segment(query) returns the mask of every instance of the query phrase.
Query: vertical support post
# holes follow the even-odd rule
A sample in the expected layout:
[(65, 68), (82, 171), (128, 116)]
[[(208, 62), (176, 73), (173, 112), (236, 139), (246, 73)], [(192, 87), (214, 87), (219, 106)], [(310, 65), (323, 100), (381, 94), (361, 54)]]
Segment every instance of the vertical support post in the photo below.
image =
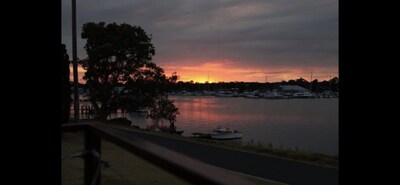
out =
[(76, 0), (72, 0), (72, 38), (73, 66), (73, 70), (74, 98), (74, 121), (77, 122), (79, 121), (79, 101), (78, 82), (78, 72), (77, 65), (78, 67), (77, 54), (77, 45), (76, 26)]
[[(93, 185), (100, 185), (101, 167), (99, 162), (100, 158), (95, 158), (97, 157), (91, 154), (88, 154), (84, 159), (84, 185)], [(90, 129), (91, 128), (87, 128), (85, 131), (85, 146), (84, 146), (86, 151), (94, 151), (98, 153), (101, 157), (101, 140), (99, 136), (93, 133)], [(96, 183), (92, 184), (92, 181), (96, 181), (94, 182)], [(96, 172), (97, 170), (99, 170), (97, 175)], [(94, 179), (95, 175), (97, 177)]]

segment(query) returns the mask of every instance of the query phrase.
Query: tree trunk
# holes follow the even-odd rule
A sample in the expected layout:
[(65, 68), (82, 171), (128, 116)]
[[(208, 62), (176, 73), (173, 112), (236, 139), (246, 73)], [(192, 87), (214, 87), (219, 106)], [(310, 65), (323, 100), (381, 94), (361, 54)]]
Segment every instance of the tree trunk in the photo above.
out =
[(171, 133), (175, 133), (176, 132), (176, 128), (173, 121), (172, 123), (171, 121), (170, 126), (169, 128)]
[(106, 121), (108, 116), (110, 113), (109, 109), (105, 102), (104, 103), (103, 102), (99, 112), (98, 117), (101, 121), (102, 120)]

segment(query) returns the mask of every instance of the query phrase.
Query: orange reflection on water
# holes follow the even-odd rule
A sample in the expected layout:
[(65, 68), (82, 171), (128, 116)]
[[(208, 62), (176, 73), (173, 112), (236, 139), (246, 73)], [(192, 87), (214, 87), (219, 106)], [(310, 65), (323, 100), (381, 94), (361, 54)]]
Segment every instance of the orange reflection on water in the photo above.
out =
[[(240, 105), (232, 107), (227, 106), (227, 105), (220, 102), (217, 102), (218, 98), (212, 97), (208, 98), (204, 97), (197, 98), (193, 97), (189, 97), (185, 98), (181, 97), (179, 101), (175, 101), (175, 103), (179, 109), (180, 114), (177, 120), (177, 124), (183, 127), (188, 126), (185, 124), (209, 125), (211, 124), (216, 126), (223, 125), (226, 123), (239, 122), (237, 121), (246, 120), (250, 121), (256, 120), (265, 119), (266, 114), (255, 113), (247, 114), (242, 111)], [(196, 120), (194, 124), (192, 120)]]
[(259, 125), (281, 124), (285, 125), (285, 123), (300, 123), (311, 118), (311, 119), (318, 120), (318, 116), (295, 110), (304, 110), (302, 109), (291, 110), (289, 106), (283, 105), (286, 103), (281, 101), (256, 100), (252, 100), (241, 98), (227, 98), (205, 97), (195, 97), (191, 96), (185, 97), (171, 97), (176, 101), (174, 102), (179, 109), (180, 115), (178, 115), (176, 125), (181, 128), (194, 127), (209, 128), (206, 130), (220, 126), (233, 126), (239, 128), (247, 127), (254, 124)]

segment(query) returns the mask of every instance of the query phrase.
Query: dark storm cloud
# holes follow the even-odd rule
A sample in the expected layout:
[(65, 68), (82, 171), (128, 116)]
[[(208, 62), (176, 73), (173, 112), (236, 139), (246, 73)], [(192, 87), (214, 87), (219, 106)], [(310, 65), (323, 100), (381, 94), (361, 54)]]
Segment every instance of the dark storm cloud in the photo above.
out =
[[(124, 0), (83, 0), (77, 2), (78, 20), (78, 34), (83, 24), (90, 21), (96, 22), (103, 21), (107, 23), (115, 22), (141, 26), (146, 32), (153, 35), (153, 43), (156, 48), (155, 62), (163, 64), (180, 63), (216, 59), (226, 59), (245, 63), (250, 66), (285, 66), (306, 67), (310, 66), (325, 67), (338, 67), (338, 0), (246, 0), (240, 1), (218, 0)], [(63, 0), (63, 42), (68, 45), (71, 52), (71, 27), (70, 0)], [(86, 55), (83, 49), (84, 41), (78, 40), (78, 57), (82, 58)]]

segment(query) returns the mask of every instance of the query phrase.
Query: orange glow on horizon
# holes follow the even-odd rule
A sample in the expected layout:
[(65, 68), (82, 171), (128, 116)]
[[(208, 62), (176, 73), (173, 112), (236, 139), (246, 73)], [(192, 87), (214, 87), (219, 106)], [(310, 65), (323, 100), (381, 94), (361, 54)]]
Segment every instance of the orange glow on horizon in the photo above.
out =
[(312, 80), (316, 80), (321, 81), (328, 80), (338, 75), (337, 68), (329, 69), (330, 68), (312, 67), (305, 68), (288, 66), (262, 67), (242, 66), (244, 62), (235, 62), (228, 60), (222, 60), (220, 61), (206, 61), (196, 65), (187, 65), (181, 66), (165, 65), (164, 68), (167, 76), (176, 71), (179, 77), (178, 81), (188, 82), (191, 81), (201, 83), (205, 83), (207, 80), (209, 83), (218, 82), (258, 82), (262, 83), (269, 82), (276, 82), (292, 80), (302, 78), (308, 81), (311, 79), (311, 72), (313, 72), (313, 76)]
[[(323, 81), (338, 76), (337, 68), (322, 68), (314, 67), (306, 68), (285, 66), (273, 67), (263, 67), (265, 68), (246, 66), (241, 66), (239, 62), (235, 62), (228, 60), (221, 60), (219, 61), (206, 61), (196, 65), (191, 65), (187, 64), (178, 66), (164, 64), (162, 67), (165, 71), (166, 76), (170, 76), (175, 71), (179, 77), (178, 81), (188, 82), (192, 81), (195, 83), (204, 83), (208, 81), (209, 83), (228, 82), (258, 82), (262, 83), (269, 82), (276, 82), (292, 80), (303, 78), (309, 82), (311, 78), (311, 70), (313, 73), (313, 80)], [(85, 71), (79, 64), (78, 67), (78, 81), (83, 84), (87, 82), (83, 78)], [(70, 80), (73, 81), (73, 68), (71, 64), (70, 69)]]

